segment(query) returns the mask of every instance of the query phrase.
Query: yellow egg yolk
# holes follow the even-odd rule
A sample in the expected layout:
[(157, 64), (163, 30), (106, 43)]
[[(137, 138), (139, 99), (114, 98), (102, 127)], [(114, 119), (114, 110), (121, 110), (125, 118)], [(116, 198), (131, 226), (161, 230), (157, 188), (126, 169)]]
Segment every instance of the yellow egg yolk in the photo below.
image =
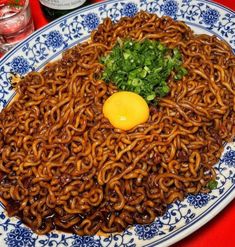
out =
[(111, 95), (105, 102), (103, 106), (103, 113), (104, 115), (116, 129), (117, 128), (124, 130), (129, 130), (134, 127), (147, 121), (147, 120), (149, 116), (149, 109), (148, 105), (144, 99), (139, 95), (135, 93), (131, 92), (124, 91), (120, 92), (117, 92)]

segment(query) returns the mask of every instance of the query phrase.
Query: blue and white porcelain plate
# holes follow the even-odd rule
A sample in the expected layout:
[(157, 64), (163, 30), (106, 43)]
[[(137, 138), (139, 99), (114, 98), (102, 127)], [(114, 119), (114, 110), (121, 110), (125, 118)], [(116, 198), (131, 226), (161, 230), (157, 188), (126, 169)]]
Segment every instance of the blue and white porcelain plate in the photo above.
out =
[[(202, 0), (133, 0), (123, 1), (114, 0), (106, 2), (100, 3), (86, 7), (61, 18), (49, 24), (29, 37), (0, 60), (0, 110), (7, 105), (14, 95), (11, 83), (12, 74), (15, 73), (23, 76), (30, 71), (35, 70), (39, 70), (48, 62), (58, 58), (63, 51), (88, 38), (90, 32), (98, 26), (107, 15), (115, 21), (119, 20), (122, 16), (133, 16), (140, 10), (156, 13), (160, 16), (164, 15), (168, 15), (177, 20), (183, 20), (197, 33), (204, 33), (212, 35), (216, 35), (229, 43), (235, 52), (235, 13), (215, 3)], [(216, 167), (219, 183), (218, 188), (209, 194), (205, 194), (189, 195), (184, 201), (175, 203), (169, 206), (167, 211), (164, 216), (156, 219), (152, 224), (143, 226), (138, 224), (119, 234), (112, 234), (108, 237), (98, 236), (90, 237), (88, 236), (82, 237), (72, 234), (67, 234), (59, 232), (52, 232), (44, 236), (39, 236), (34, 233), (16, 218), (9, 218), (6, 213), (3, 206), (0, 203), (0, 246), (19, 247), (41, 247), (52, 246), (95, 247), (102, 246), (107, 247), (116, 246), (114, 247), (123, 246), (129, 247), (140, 246), (167, 246), (185, 237), (189, 234), (196, 230), (212, 218), (228, 204), (231, 200), (235, 198), (235, 139), (234, 142), (225, 145), (225, 150)]]

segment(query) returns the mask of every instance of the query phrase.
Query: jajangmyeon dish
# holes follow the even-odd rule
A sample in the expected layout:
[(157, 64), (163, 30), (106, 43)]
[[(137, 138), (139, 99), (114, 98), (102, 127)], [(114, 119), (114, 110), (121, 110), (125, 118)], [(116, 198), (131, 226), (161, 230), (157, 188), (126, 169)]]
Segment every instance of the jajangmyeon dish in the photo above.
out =
[[(235, 58), (230, 47), (224, 42), (212, 36), (204, 35), (196, 35), (185, 23), (175, 21), (169, 17), (161, 17), (140, 11), (134, 18), (125, 17), (115, 24), (108, 17), (91, 35), (89, 40), (66, 51), (61, 60), (50, 63), (40, 72), (31, 72), (18, 83), (16, 88), (18, 97), (0, 113), (0, 196), (6, 207), (9, 216), (17, 216), (36, 233), (44, 234), (54, 229), (73, 232), (80, 235), (93, 235), (99, 231), (109, 233), (121, 231), (134, 224), (149, 224), (157, 217), (163, 214), (168, 204), (176, 200), (182, 200), (189, 194), (209, 192), (208, 184), (217, 178), (213, 166), (218, 160), (223, 150), (223, 144), (235, 136)], [(149, 105), (150, 113), (147, 121), (127, 131), (114, 128), (103, 114), (102, 110), (105, 100), (119, 89), (112, 83), (106, 83), (101, 76), (105, 66), (100, 62), (100, 58), (111, 51), (118, 39), (127, 39), (140, 41), (146, 39), (159, 41), (170, 48), (178, 48), (182, 55), (183, 65), (188, 73), (178, 81), (173, 81), (171, 74), (167, 80), (170, 90), (168, 95), (160, 99), (158, 103)]]

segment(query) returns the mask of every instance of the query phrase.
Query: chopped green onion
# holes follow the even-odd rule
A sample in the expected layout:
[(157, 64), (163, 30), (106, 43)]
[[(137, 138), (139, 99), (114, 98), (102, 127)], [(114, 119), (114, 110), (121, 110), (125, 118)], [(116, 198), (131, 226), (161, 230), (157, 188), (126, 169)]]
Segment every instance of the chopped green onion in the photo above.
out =
[(149, 40), (147, 39), (141, 42), (132, 40), (122, 40), (118, 38), (116, 45), (108, 55), (101, 58), (101, 63), (105, 64), (105, 68), (102, 77), (107, 83), (111, 82), (117, 85), (118, 88), (122, 90), (131, 91), (138, 93), (148, 102), (152, 101), (157, 97), (163, 97), (169, 93), (169, 87), (167, 84), (167, 79), (173, 71), (173, 76), (175, 80), (180, 80), (183, 76), (187, 74), (187, 70), (182, 65), (182, 57), (180, 51), (176, 48), (172, 49), (168, 48), (163, 44), (158, 41)]
[(213, 190), (217, 188), (218, 184), (219, 183), (215, 180), (212, 180), (208, 182), (207, 187), (211, 190)]

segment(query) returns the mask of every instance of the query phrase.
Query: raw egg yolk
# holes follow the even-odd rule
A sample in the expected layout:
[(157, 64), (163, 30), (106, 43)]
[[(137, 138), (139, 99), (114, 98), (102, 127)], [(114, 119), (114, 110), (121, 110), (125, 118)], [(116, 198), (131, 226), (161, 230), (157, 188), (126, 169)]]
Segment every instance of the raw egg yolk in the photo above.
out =
[(133, 92), (121, 91), (122, 92), (117, 92), (111, 95), (105, 102), (103, 106), (103, 113), (104, 115), (116, 129), (117, 128), (124, 130), (129, 130), (134, 127), (147, 121), (147, 120), (149, 116), (149, 109), (148, 105), (144, 99), (139, 95)]

